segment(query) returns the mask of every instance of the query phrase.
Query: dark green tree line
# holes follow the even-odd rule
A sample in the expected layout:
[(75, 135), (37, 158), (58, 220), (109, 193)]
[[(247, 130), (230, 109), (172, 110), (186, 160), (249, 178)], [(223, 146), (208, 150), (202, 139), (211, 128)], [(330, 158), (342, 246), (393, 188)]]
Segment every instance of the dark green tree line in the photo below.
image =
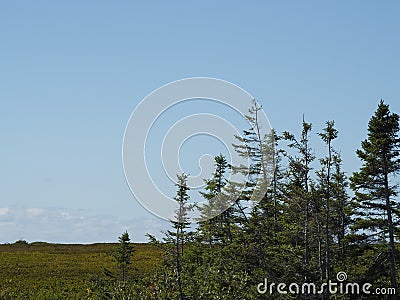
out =
[[(251, 160), (249, 166), (230, 166), (224, 156), (215, 156), (213, 177), (205, 180), (205, 189), (200, 193), (206, 203), (200, 209), (203, 216), (198, 225), (189, 229), (183, 216), (182, 222), (172, 222), (174, 230), (168, 232), (165, 242), (174, 245), (173, 255), (175, 263), (166, 263), (165, 267), (174, 268), (176, 274), (164, 272), (164, 290), (170, 289), (169, 297), (162, 299), (296, 299), (397, 299), (397, 295), (331, 295), (327, 290), (321, 295), (259, 294), (256, 287), (265, 277), (274, 282), (295, 283), (313, 282), (318, 285), (336, 280), (336, 273), (340, 271), (346, 272), (353, 282), (370, 282), (375, 286), (397, 288), (399, 269), (398, 249), (400, 212), (396, 176), (400, 168), (399, 149), (399, 115), (389, 112), (389, 106), (382, 101), (368, 125), (368, 137), (356, 152), (363, 164), (359, 171), (353, 173), (349, 181), (344, 171), (340, 150), (335, 148), (335, 141), (340, 137), (333, 120), (326, 123), (321, 133), (316, 133), (327, 153), (318, 160), (311, 144), (312, 124), (302, 120), (300, 137), (285, 131), (280, 137), (274, 130), (268, 135), (261, 135), (256, 117), (261, 108), (254, 104), (247, 117), (251, 128), (238, 137), (238, 145), (234, 145), (238, 154)], [(188, 187), (184, 188), (185, 178), (181, 178), (176, 199), (182, 206), (178, 218), (184, 210), (188, 197)], [(243, 187), (227, 179), (228, 169), (232, 173), (239, 172), (249, 176)], [(237, 187), (245, 188), (235, 201), (231, 202), (229, 190)], [(212, 214), (228, 204), (232, 205), (216, 216)], [(253, 204), (254, 194), (261, 200)]]

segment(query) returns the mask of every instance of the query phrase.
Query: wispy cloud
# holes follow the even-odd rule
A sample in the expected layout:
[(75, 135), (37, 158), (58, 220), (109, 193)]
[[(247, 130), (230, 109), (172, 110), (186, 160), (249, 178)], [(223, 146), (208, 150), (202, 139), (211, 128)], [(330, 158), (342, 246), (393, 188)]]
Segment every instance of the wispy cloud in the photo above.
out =
[(26, 212), (29, 217), (36, 217), (42, 215), (44, 212), (44, 210), (39, 208), (28, 208), (27, 207)]
[(115, 242), (122, 232), (126, 230), (130, 233), (131, 239), (136, 242), (147, 242), (145, 234), (149, 233), (159, 236), (161, 231), (167, 229), (169, 224), (151, 215), (137, 219), (121, 220), (114, 216), (94, 216), (85, 211), (74, 211), (58, 208), (40, 208), (15, 206), (0, 208), (0, 243), (13, 242), (19, 239), (24, 239), (29, 242), (38, 241), (42, 241), (60, 243), (83, 243), (106, 242)]
[(4, 216), (7, 215), (8, 211), (9, 213), (9, 208), (0, 208), (0, 216)]

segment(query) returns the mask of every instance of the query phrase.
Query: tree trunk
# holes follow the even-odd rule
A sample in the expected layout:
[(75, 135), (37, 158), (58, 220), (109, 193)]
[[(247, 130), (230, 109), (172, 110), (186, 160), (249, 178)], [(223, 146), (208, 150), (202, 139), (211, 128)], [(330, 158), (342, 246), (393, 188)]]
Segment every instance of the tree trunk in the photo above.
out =
[[(389, 233), (390, 253), (390, 269), (391, 287), (395, 289), (397, 292), (397, 290), (396, 268), (395, 263), (395, 251), (394, 232), (394, 228), (392, 218), (392, 211), (390, 202), (389, 187), (387, 171), (387, 168), (385, 164), (385, 172), (384, 177), (386, 205), (387, 217)], [(392, 295), (392, 299), (398, 299), (397, 295)]]
[[(331, 160), (331, 141), (329, 138), (328, 143), (328, 150), (327, 173), (327, 182), (326, 203), (326, 219), (325, 232), (326, 254), (326, 281), (329, 282), (330, 278), (330, 251), (329, 230), (329, 223), (330, 217), (329, 219), (330, 209), (330, 182)], [(326, 299), (330, 300), (330, 293), (328, 290), (326, 294)]]
[[(176, 239), (176, 259), (177, 277), (177, 281), (179, 293), (179, 300), (183, 300), (183, 296), (181, 282), (181, 273), (180, 254), (180, 249), (179, 251), (180, 241), (179, 237), (180, 233), (180, 226), (178, 225), (176, 233), (177, 234)], [(179, 222), (178, 224), (180, 224)]]
[[(308, 172), (309, 164), (307, 154), (309, 150), (308, 149), (308, 145), (306, 142), (305, 147), (305, 176), (304, 180), (306, 197), (305, 198), (305, 218), (304, 223), (305, 221), (304, 228), (304, 261), (306, 266), (308, 267), (309, 261), (309, 196), (308, 191), (309, 193), (308, 182)], [(307, 282), (307, 273), (305, 276), (305, 282)], [(303, 123), (304, 121), (304, 115), (303, 117)]]

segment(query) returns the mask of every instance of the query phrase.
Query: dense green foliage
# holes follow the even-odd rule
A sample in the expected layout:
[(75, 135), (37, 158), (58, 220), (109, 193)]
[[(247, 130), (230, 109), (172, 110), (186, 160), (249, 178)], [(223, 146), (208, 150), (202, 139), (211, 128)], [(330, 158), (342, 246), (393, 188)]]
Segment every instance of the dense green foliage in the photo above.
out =
[[(260, 109), (256, 104), (249, 110), (248, 122), (252, 127), (237, 139), (248, 146), (234, 145), (239, 154), (251, 158), (250, 166), (229, 166), (221, 155), (215, 157), (215, 171), (210, 179), (205, 180), (206, 185), (201, 194), (209, 203), (201, 209), (206, 217), (220, 203), (224, 203), (224, 197), (229, 198), (228, 189), (235, 184), (225, 178), (227, 169), (249, 175), (244, 191), (228, 210), (208, 220), (200, 221), (185, 244), (185, 252), (178, 253), (173, 247), (179, 243), (177, 238), (168, 239), (166, 244), (151, 239), (153, 243), (159, 245), (164, 252), (165, 283), (153, 299), (364, 299), (398, 299), (398, 295), (332, 293), (325, 289), (321, 294), (301, 293), (259, 293), (256, 287), (266, 279), (270, 282), (287, 284), (296, 283), (300, 285), (311, 282), (320, 287), (330, 282), (341, 282), (337, 277), (338, 272), (345, 272), (349, 282), (372, 284), (371, 293), (376, 292), (375, 288), (384, 288), (388, 294), (393, 293), (397, 287), (396, 278), (400, 273), (398, 216), (399, 212), (399, 201), (397, 197), (398, 182), (395, 175), (399, 170), (399, 116), (390, 112), (387, 105), (381, 102), (375, 114), (369, 122), (368, 139), (361, 144), (362, 150), (357, 150), (357, 154), (364, 164), (359, 172), (355, 172), (351, 178), (351, 186), (353, 190), (349, 190), (349, 180), (343, 171), (340, 151), (334, 147), (339, 134), (333, 121), (328, 121), (322, 132), (317, 133), (326, 149), (326, 155), (317, 160), (311, 145), (312, 124), (303, 120), (300, 138), (286, 131), (280, 136), (273, 132), (263, 136), (258, 129), (257, 116)], [(257, 205), (251, 205), (255, 194), (262, 199)], [(171, 263), (179, 256), (179, 265)], [(272, 154), (276, 165), (270, 166)], [(271, 180), (268, 186), (258, 184)]]

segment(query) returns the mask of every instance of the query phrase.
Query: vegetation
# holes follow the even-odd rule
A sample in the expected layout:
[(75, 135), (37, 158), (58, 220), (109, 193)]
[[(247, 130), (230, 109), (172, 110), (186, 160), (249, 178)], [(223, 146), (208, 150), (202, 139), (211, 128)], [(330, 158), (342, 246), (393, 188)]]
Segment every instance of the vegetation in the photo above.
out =
[(131, 264), (131, 257), (134, 252), (134, 249), (131, 243), (130, 244), (130, 239), (129, 235), (127, 231), (125, 231), (119, 238), (119, 244), (114, 253), (113, 252), (113, 256), (117, 263), (121, 271), (121, 276), (122, 282), (125, 282), (126, 276), (126, 271), (127, 267)]
[[(234, 145), (239, 154), (252, 160), (249, 167), (229, 165), (225, 157), (218, 155), (214, 161), (214, 171), (210, 179), (205, 179), (205, 188), (200, 194), (208, 203), (200, 208), (201, 215), (196, 227), (189, 227), (187, 213), (191, 208), (186, 174), (178, 175), (176, 201), (178, 207), (170, 228), (161, 241), (149, 234), (150, 244), (136, 244), (133, 251), (128, 232), (123, 233), (117, 244), (73, 245), (29, 244), (22, 241), (0, 247), (1, 270), (0, 299), (180, 299), (341, 299), (398, 299), (398, 282), (400, 274), (400, 202), (398, 198), (400, 159), (399, 115), (390, 111), (388, 105), (381, 101), (369, 122), (367, 138), (356, 152), (363, 166), (348, 179), (342, 168), (342, 158), (334, 143), (340, 137), (333, 121), (327, 121), (324, 129), (317, 135), (326, 149), (325, 157), (316, 158), (311, 144), (312, 124), (303, 120), (299, 137), (290, 132), (261, 134), (257, 116), (261, 108), (254, 102), (247, 118), (251, 127), (237, 140), (247, 145)], [(277, 293), (260, 293), (257, 288), (267, 279), (272, 283), (292, 284), (314, 283), (318, 288), (330, 282), (347, 281), (336, 275), (346, 273), (349, 282), (372, 284), (371, 294), (335, 294), (325, 289), (321, 294)], [(233, 201), (229, 194), (238, 184), (227, 179), (228, 171), (249, 175), (243, 191)], [(375, 288), (384, 288), (387, 294), (374, 294)], [(262, 200), (254, 206), (252, 201), (255, 194)], [(220, 215), (214, 213), (226, 207)]]
[[(119, 245), (117, 244), (66, 245), (60, 244), (34, 243), (24, 245), (19, 244), (0, 245), (0, 299), (96, 299), (95, 294), (99, 294), (99, 286), (111, 281), (117, 281), (117, 279), (109, 276), (109, 274), (119, 274), (119, 268), (111, 255)], [(157, 247), (147, 244), (134, 244), (136, 250), (131, 259), (131, 263), (128, 273), (131, 278), (138, 281), (154, 274), (161, 264), (162, 258), (162, 253)]]
[[(247, 146), (234, 145), (239, 154), (251, 158), (250, 166), (228, 166), (224, 157), (220, 155), (215, 157), (215, 171), (210, 179), (205, 180), (205, 190), (200, 193), (209, 203), (200, 209), (204, 216), (210, 216), (220, 203), (226, 203), (228, 188), (235, 184), (225, 179), (225, 172), (228, 167), (233, 171), (249, 175), (244, 191), (230, 208), (217, 216), (200, 220), (197, 227), (186, 235), (185, 251), (179, 254), (179, 264), (171, 264), (171, 256), (177, 255), (177, 251), (173, 252), (173, 245), (177, 245), (178, 239), (165, 239), (163, 244), (151, 237), (151, 242), (162, 247), (165, 255), (163, 264), (165, 284), (161, 284), (157, 293), (147, 299), (363, 299), (398, 299), (397, 283), (399, 275), (399, 216), (398, 183), (397, 178), (400, 168), (399, 115), (389, 112), (389, 106), (381, 101), (376, 112), (369, 123), (367, 140), (363, 141), (357, 153), (363, 164), (359, 171), (353, 173), (349, 181), (343, 171), (340, 151), (335, 148), (335, 141), (340, 136), (333, 121), (328, 121), (323, 131), (317, 134), (326, 148), (326, 156), (316, 160), (311, 144), (312, 124), (303, 120), (300, 138), (286, 131), (280, 136), (273, 132), (268, 135), (261, 135), (257, 121), (260, 108), (254, 103), (247, 118), (251, 126), (238, 140)], [(320, 287), (331, 282), (340, 282), (336, 275), (344, 271), (351, 282), (370, 283), (373, 287), (370, 294), (335, 294), (326, 289), (320, 294), (286, 294), (272, 293), (260, 294), (256, 288), (265, 278), (274, 283), (282, 283), (288, 286), (292, 283), (302, 284), (311, 282)], [(255, 193), (263, 199), (256, 206), (252, 205), (251, 200)], [(384, 288), (387, 294), (374, 294), (374, 288)], [(275, 168), (271, 168), (271, 155), (276, 163)], [(258, 184), (271, 180), (270, 186)]]

